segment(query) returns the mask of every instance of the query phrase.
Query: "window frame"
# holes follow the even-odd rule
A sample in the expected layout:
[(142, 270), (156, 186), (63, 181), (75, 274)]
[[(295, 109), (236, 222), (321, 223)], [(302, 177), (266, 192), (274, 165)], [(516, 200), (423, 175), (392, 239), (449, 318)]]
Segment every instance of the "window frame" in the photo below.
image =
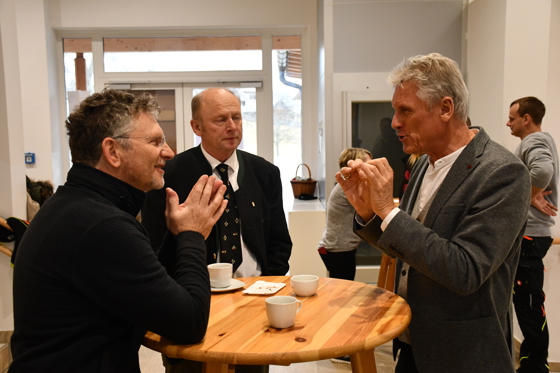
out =
[[(162, 85), (177, 83), (192, 85), (193, 87), (211, 84), (242, 84), (246, 82), (261, 82), (262, 86), (256, 89), (257, 97), (257, 151), (258, 155), (274, 163), (273, 124), (272, 62), (273, 36), (298, 35), (301, 39), (302, 69), (302, 87), (311, 87), (312, 83), (312, 77), (310, 73), (309, 48), (309, 33), (307, 27), (287, 27), (263, 29), (254, 28), (242, 29), (136, 30), (66, 30), (57, 32), (57, 38), (62, 52), (59, 57), (61, 69), (64, 72), (63, 51), (63, 38), (91, 38), (94, 76), (94, 91), (99, 93), (106, 85), (123, 84), (148, 83)], [(196, 37), (219, 36), (257, 36), (262, 37), (262, 70), (230, 71), (174, 72), (104, 72), (103, 38), (128, 37)], [(314, 150), (303, 145), (311, 143), (306, 126), (312, 117), (316, 117), (316, 110), (306, 105), (312, 100), (306, 100), (305, 88), (302, 93), (302, 159), (306, 159), (306, 154), (312, 154)], [(66, 108), (61, 108), (61, 112), (66, 118)], [(65, 87), (63, 73), (61, 87)], [(65, 141), (66, 153), (69, 145)], [(62, 98), (66, 89), (62, 88)]]

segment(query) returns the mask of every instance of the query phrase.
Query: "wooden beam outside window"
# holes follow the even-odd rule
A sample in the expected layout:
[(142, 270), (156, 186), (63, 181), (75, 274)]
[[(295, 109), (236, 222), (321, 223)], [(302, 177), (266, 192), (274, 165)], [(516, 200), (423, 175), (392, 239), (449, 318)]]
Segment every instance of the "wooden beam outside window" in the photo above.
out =
[[(133, 51), (137, 52), (166, 51), (235, 50), (262, 50), (261, 36), (243, 36), (223, 37), (183, 37), (143, 38), (104, 38), (104, 52), (124, 52)], [(63, 40), (65, 53), (87, 53), (92, 51), (92, 43), (90, 38), (66, 38)], [(298, 35), (289, 35), (285, 36), (273, 36), (273, 49), (282, 50), (286, 50), (301, 49), (301, 37)]]
[(64, 38), (63, 43), (64, 53), (92, 53), (92, 44), (91, 39), (87, 38), (82, 39), (82, 38), (78, 39)]

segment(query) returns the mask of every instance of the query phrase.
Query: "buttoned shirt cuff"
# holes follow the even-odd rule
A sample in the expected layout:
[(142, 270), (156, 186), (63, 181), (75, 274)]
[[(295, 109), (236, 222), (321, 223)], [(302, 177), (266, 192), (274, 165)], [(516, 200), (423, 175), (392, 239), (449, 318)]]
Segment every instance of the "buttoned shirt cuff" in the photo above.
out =
[(396, 207), (386, 216), (386, 217), (383, 221), (380, 227), (383, 232), (384, 232), (388, 225), (391, 221), (397, 214), (397, 213), (401, 211), (400, 208)]

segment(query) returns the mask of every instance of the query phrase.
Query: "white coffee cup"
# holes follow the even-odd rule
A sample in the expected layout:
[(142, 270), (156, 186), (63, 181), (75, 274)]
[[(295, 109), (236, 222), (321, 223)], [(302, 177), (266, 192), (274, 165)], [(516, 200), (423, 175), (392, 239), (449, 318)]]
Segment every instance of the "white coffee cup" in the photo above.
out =
[(297, 275), (290, 278), (290, 284), (294, 293), (298, 296), (310, 296), (314, 295), (318, 288), (319, 277), (314, 275)]
[(280, 329), (293, 326), (295, 322), (295, 317), (302, 307), (302, 302), (294, 297), (290, 296), (273, 296), (266, 299), (266, 312), (269, 323), (272, 327)]
[(208, 265), (208, 269), (210, 278), (211, 288), (225, 288), (230, 286), (232, 278), (233, 267), (231, 263), (214, 263)]

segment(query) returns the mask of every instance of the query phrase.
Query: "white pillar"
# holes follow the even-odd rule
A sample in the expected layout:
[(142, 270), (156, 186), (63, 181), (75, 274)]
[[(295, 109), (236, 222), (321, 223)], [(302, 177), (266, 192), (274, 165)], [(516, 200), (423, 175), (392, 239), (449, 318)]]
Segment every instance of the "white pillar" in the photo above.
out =
[[(16, 0), (1, 0), (0, 5), (0, 175), (0, 216), (6, 218), (10, 216), (26, 217), (26, 193), (22, 112), (19, 59), (17, 39), (16, 10)], [(12, 277), (13, 273), (8, 256), (0, 254), (0, 330), (13, 330)]]
[[(52, 143), (60, 143), (61, 139), (66, 137), (59, 134), (64, 125), (63, 121), (56, 122), (51, 113), (51, 102), (57, 102), (57, 85), (55, 63), (57, 57), (56, 53), (52, 53), (56, 46), (52, 41), (54, 32), (47, 25), (44, 0), (26, 0), (17, 2), (16, 12), (18, 53), (23, 127), (24, 133), (24, 151), (35, 153), (35, 164), (26, 164), (26, 174), (33, 180), (46, 180), (54, 182), (55, 188), (61, 180), (53, 180), (53, 164), (57, 169), (61, 167), (59, 158), (62, 146), (53, 150)], [(49, 57), (48, 51), (52, 51)], [(55, 112), (59, 110), (55, 107)]]

